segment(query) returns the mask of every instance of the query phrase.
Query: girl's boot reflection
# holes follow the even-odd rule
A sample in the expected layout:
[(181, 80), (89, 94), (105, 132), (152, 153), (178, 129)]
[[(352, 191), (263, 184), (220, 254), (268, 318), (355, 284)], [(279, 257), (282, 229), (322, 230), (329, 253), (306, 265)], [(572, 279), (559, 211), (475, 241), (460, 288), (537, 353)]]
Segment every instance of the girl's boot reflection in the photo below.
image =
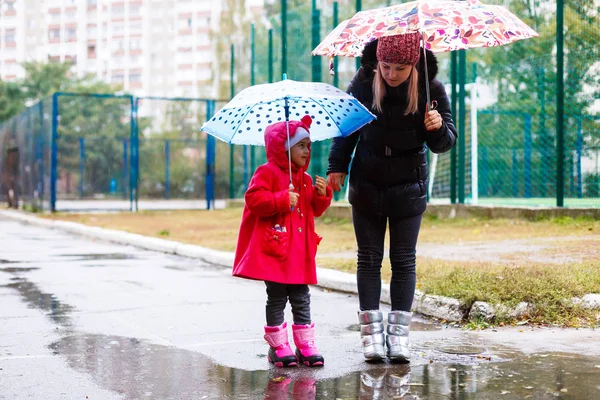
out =
[(291, 378), (284, 376), (279, 376), (281, 377), (270, 378), (264, 393), (264, 400), (288, 400), (288, 387), (291, 382)]
[(293, 392), (293, 400), (314, 400), (316, 397), (316, 381), (311, 378), (302, 378), (294, 381)]
[(382, 390), (384, 386), (384, 382), (386, 371), (383, 367), (380, 369), (374, 369), (367, 371), (361, 372), (360, 379), (360, 400), (377, 399), (382, 399)]
[(418, 398), (409, 394), (410, 388), (410, 367), (407, 365), (400, 368), (386, 369), (375, 369), (367, 371), (361, 373), (360, 392), (360, 400), (375, 399), (397, 399), (401, 398), (406, 399)]

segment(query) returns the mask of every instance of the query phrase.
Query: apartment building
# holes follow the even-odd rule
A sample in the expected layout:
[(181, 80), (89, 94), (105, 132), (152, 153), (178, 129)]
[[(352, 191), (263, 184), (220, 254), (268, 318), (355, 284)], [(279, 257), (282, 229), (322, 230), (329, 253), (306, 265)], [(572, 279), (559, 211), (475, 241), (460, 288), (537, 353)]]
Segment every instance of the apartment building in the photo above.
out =
[(8, 82), (22, 77), (24, 72), (19, 64), (25, 61), (69, 61), (73, 63), (73, 72), (81, 76), (90, 73), (109, 83), (121, 84), (126, 91), (142, 96), (212, 96), (214, 89), (211, 68), (214, 57), (210, 37), (211, 29), (218, 28), (221, 4), (210, 0), (0, 0), (0, 78)]

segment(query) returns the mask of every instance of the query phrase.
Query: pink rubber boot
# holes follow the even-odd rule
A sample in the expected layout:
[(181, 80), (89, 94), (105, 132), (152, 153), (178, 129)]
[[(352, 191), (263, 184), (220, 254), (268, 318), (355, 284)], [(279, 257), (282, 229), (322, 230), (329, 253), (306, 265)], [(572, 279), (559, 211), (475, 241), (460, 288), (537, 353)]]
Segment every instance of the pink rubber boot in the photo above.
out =
[(268, 360), (276, 366), (279, 367), (297, 366), (297, 360), (289, 345), (287, 329), (287, 323), (285, 322), (279, 326), (264, 326), (265, 334), (264, 339), (267, 341), (270, 347), (268, 354)]
[(320, 366), (324, 365), (324, 359), (318, 350), (314, 343), (315, 337), (315, 332), (314, 323), (310, 325), (293, 325), (293, 336), (296, 347), (296, 355), (299, 361), (305, 365), (312, 367), (313, 366)]

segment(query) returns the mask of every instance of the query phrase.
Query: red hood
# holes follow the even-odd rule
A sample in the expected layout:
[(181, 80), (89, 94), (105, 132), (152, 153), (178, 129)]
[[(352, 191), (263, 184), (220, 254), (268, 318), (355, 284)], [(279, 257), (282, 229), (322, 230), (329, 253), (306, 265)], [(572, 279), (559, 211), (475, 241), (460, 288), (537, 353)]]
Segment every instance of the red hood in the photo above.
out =
[[(267, 161), (274, 163), (286, 171), (288, 171), (289, 160), (287, 152), (285, 149), (285, 144), (287, 141), (286, 121), (270, 125), (266, 128), (264, 136), (266, 149)], [(296, 133), (298, 127), (303, 127), (309, 134), (310, 120), (304, 121), (289, 121), (289, 126), (290, 138), (292, 138)], [(302, 168), (303, 172), (307, 170), (310, 163), (310, 152), (306, 164)], [(292, 167), (292, 172), (299, 168), (293, 164)], [(311, 148), (309, 142), (309, 150)]]

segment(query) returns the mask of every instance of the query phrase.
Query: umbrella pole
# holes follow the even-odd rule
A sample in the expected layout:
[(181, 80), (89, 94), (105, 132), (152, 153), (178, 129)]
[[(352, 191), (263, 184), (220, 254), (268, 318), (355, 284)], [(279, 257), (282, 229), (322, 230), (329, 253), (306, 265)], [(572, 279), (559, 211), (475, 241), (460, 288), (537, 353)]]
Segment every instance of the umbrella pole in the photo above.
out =
[(431, 108), (430, 93), (429, 87), (428, 70), (427, 59), (426, 50), (426, 46), (424, 32), (421, 32), (422, 36), (423, 50), (423, 59), (425, 74), (426, 97), (427, 101), (427, 105), (429, 109)]
[(284, 107), (286, 122), (286, 126), (288, 150), (288, 162), (290, 181), (290, 188), (293, 188), (292, 176), (291, 159), (290, 139), (289, 124), (289, 108), (288, 99), (287, 97), (284, 99), (285, 103)]

